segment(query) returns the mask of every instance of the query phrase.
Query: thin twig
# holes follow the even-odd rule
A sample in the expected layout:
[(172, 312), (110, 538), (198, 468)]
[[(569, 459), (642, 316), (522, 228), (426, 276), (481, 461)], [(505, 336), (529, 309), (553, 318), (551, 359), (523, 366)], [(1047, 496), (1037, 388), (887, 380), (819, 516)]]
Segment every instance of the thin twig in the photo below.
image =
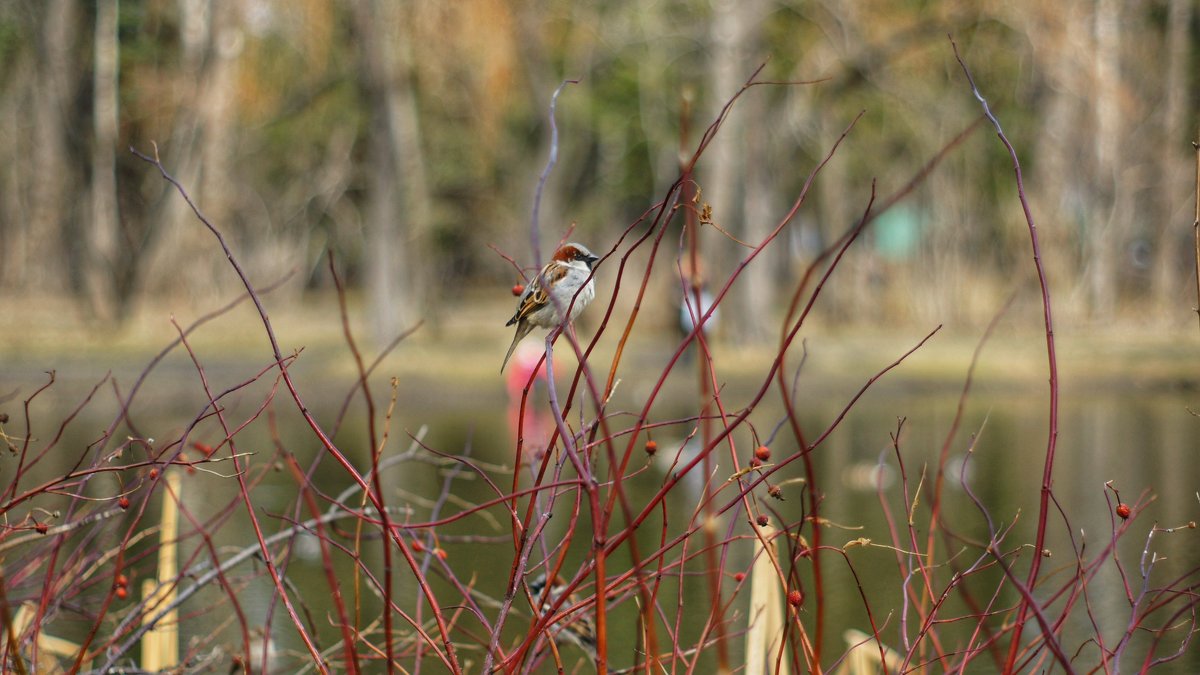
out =
[[(1049, 429), (1044, 463), (1035, 546), (1036, 552), (1032, 559), (1024, 587), (1028, 588), (1031, 593), (1023, 593), (1014, 628), (1005, 670), (1010, 672), (1013, 667), (1027, 617), (1033, 601), (1032, 590), (1036, 587), (1045, 543), (1052, 485), (1053, 469), (1058, 431), (1058, 409), (1059, 399), (1058, 378), (1050, 292), (1038, 239), (1037, 230), (1025, 193), (1022, 169), (1015, 150), (978, 88), (952, 37), (948, 36), (956, 58), (967, 79), (973, 94), (979, 102), (1010, 157), (1014, 170), (1018, 196), (1028, 228), (1035, 267), (1041, 291), (1049, 376)], [(1055, 638), (1048, 633), (1045, 637), (1048, 644)], [(1070, 671), (1070, 665), (1067, 661), (1064, 665)]]

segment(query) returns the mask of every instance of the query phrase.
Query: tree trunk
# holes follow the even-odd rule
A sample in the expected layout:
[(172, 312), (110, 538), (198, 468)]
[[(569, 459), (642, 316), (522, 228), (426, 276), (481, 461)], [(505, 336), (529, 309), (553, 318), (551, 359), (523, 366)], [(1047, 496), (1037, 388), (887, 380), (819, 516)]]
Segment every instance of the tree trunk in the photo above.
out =
[(1169, 311), (1188, 308), (1183, 291), (1180, 249), (1186, 250), (1186, 244), (1191, 237), (1192, 205), (1193, 200), (1191, 163), (1193, 154), (1188, 146), (1189, 134), (1186, 123), (1191, 59), (1190, 29), (1193, 13), (1192, 0), (1170, 0), (1168, 7), (1167, 36), (1167, 56), (1159, 160), (1160, 177), (1157, 183), (1158, 193), (1156, 201), (1160, 209), (1154, 230), (1156, 255), (1153, 270), (1151, 294), (1155, 304)]
[(68, 238), (71, 201), (68, 197), (75, 175), (68, 160), (66, 131), (69, 127), (67, 117), (75, 87), (75, 74), (70, 51), (76, 37), (79, 5), (72, 0), (51, 0), (46, 8), (40, 34), (39, 82), (34, 99), (34, 120), (35, 150), (32, 160), (36, 177), (34, 185), (27, 254), (30, 261), (26, 281), (33, 288), (50, 293), (76, 287), (71, 278), (72, 266), (67, 263), (72, 244)]
[[(35, 286), (27, 285), (26, 277), (30, 269), (45, 265), (34, 264), (29, 249), (32, 232), (31, 196), (34, 190), (37, 161), (34, 146), (36, 139), (29, 132), (29, 120), (34, 119), (38, 78), (39, 60), (37, 50), (27, 48), (14, 52), (8, 66), (9, 74), (0, 91), (0, 155), (9, 165), (0, 175), (0, 239), (4, 244), (0, 249), (0, 288), (29, 290)], [(34, 33), (36, 24), (29, 15), (18, 28), (28, 35)]]
[(1092, 204), (1091, 215), (1087, 224), (1085, 250), (1087, 257), (1085, 265), (1090, 311), (1095, 318), (1104, 319), (1111, 316), (1116, 304), (1118, 287), (1117, 280), (1118, 257), (1123, 245), (1125, 208), (1127, 191), (1120, 173), (1122, 169), (1120, 139), (1124, 137), (1123, 116), (1120, 107), (1120, 51), (1121, 8), (1119, 0), (1099, 0), (1095, 6), (1094, 29), (1094, 63), (1096, 124), (1093, 144), (1097, 193)]
[[(226, 61), (231, 51), (218, 49), (225, 31), (238, 29), (223, 22), (235, 20), (226, 3), (210, 3), (206, 0), (179, 0), (181, 55), (179, 80), (188, 88), (177, 108), (170, 138), (158, 146), (163, 162), (214, 226), (228, 236), (227, 212), (219, 194), (210, 200), (204, 178), (211, 169), (205, 163), (220, 154), (209, 148), (222, 134), (205, 126), (220, 116), (214, 113), (231, 94), (223, 89), (234, 86), (233, 78), (221, 74), (228, 66)], [(228, 277), (227, 263), (218, 253), (212, 238), (171, 186), (163, 184), (156, 174), (148, 177), (160, 191), (161, 199), (149, 218), (155, 225), (151, 232), (152, 240), (147, 243), (144, 269), (139, 284), (146, 295), (156, 296), (185, 294), (190, 300), (211, 297)]]
[[(773, 176), (767, 167), (772, 166), (769, 150), (771, 125), (766, 121), (770, 118), (765, 90), (749, 91), (749, 96), (741, 101), (748, 119), (754, 122), (746, 127), (744, 150), (748, 160), (743, 174), (744, 194), (742, 205), (742, 239), (748, 244), (757, 245), (771, 232), (781, 215), (774, 205)], [(776, 303), (777, 269), (781, 251), (786, 247), (786, 236), (781, 236), (761, 253), (744, 272), (738, 287), (737, 315), (729, 328), (736, 330), (734, 337), (740, 342), (750, 344), (763, 344), (778, 335), (778, 330), (772, 330), (777, 313)]]
[[(702, 200), (712, 205), (714, 221), (728, 232), (740, 234), (747, 243), (756, 243), (769, 226), (769, 204), (765, 193), (767, 177), (761, 175), (765, 161), (765, 141), (749, 148), (748, 141), (762, 141), (764, 132), (761, 128), (750, 135), (748, 128), (766, 124), (765, 120), (755, 117), (764, 113), (764, 105), (754, 105), (744, 98), (737, 102), (705, 154), (702, 165), (706, 170), (699, 181), (704, 191)], [(710, 59), (710, 107), (713, 118), (744, 83), (755, 67), (752, 50), (758, 39), (755, 22), (761, 11), (761, 3), (730, 0), (713, 0), (710, 33), (712, 52)], [(768, 260), (760, 257), (745, 273), (737, 288), (737, 302), (724, 303), (722, 323), (734, 328), (729, 336), (739, 341), (756, 341), (768, 336), (771, 313), (763, 310), (764, 287), (771, 285)], [(696, 271), (715, 284), (724, 278), (726, 267), (750, 252), (710, 226), (702, 235), (700, 243), (704, 259), (719, 270)], [(748, 175), (751, 163), (755, 165), (754, 185), (750, 185)], [(751, 91), (747, 97), (763, 96), (763, 92)]]
[(91, 221), (83, 230), (86, 293), (93, 315), (102, 320), (112, 320), (119, 312), (119, 302), (114, 281), (114, 267), (118, 258), (119, 231), (120, 227), (117, 194), (115, 146), (117, 142), (119, 113), (118, 92), (119, 62), (119, 41), (118, 32), (119, 0), (98, 0), (96, 4), (93, 83), (94, 90), (91, 195)]
[[(237, 114), (235, 97), (245, 39), (241, 16), (242, 0), (223, 0), (211, 6), (211, 41), (208, 47), (207, 66), (197, 107), (201, 132), (199, 192), (206, 215), (213, 223), (230, 231), (235, 229), (238, 175), (236, 163), (237, 145)], [(262, 243), (250, 235), (241, 239), (250, 249), (254, 243)]]
[[(1088, 14), (1077, 0), (1065, 0), (1046, 18), (1034, 17), (1026, 24), (1037, 62), (1045, 64), (1045, 101), (1037, 111), (1038, 135), (1032, 147), (1037, 148), (1037, 160), (1033, 166), (1034, 184), (1057, 187), (1049, 190), (1032, 190), (1029, 195), (1035, 209), (1050, 226), (1039, 230), (1039, 237), (1046, 252), (1058, 258), (1059, 264), (1049, 266), (1052, 286), (1072, 292), (1082, 291), (1086, 283), (1081, 274), (1085, 267), (1083, 242), (1079, 238), (1088, 236), (1081, 221), (1090, 214), (1095, 189), (1087, 178), (1089, 129), (1085, 121), (1085, 92), (1089, 92), (1088, 71), (1090, 30), (1086, 23)], [(1063, 310), (1080, 314), (1084, 308), (1067, 303)]]
[[(430, 269), (427, 235), (430, 209), (419, 142), (419, 129), (411, 82), (411, 63), (408, 57), (407, 17), (395, 16), (386, 10), (401, 10), (405, 7), (385, 6), (374, 0), (358, 0), (354, 7), (360, 64), (360, 87), (370, 113), (367, 161), (366, 245), (367, 285), (373, 336), (378, 344), (386, 344), (405, 326), (412, 323), (420, 313)], [(387, 33), (389, 26), (401, 34)]]

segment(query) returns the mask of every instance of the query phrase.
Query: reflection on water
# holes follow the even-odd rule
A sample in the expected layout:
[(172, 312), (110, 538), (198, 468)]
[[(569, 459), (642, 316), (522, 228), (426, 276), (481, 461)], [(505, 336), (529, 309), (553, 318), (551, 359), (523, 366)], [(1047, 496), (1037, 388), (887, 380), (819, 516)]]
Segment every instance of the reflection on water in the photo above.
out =
[[(841, 637), (847, 629), (871, 631), (864, 597), (886, 643), (900, 651), (921, 632), (912, 601), (928, 602), (917, 579), (906, 579), (917, 595), (904, 598), (909, 550), (924, 547), (937, 461), (956, 412), (957, 392), (920, 389), (896, 380), (868, 393), (813, 453), (821, 499), (823, 546), (838, 547), (863, 538), (878, 546), (855, 546), (824, 556), (825, 663), (847, 648)], [(1063, 398), (1042, 598), (1075, 576), (1076, 549), (1091, 559), (1109, 543), (1114, 520), (1112, 484), (1128, 504), (1154, 496), (1118, 548), (1125, 576), (1110, 562), (1096, 572), (1084, 600), (1091, 612), (1076, 610), (1063, 628), (1064, 644), (1075, 650), (1096, 629), (1113, 645), (1131, 620), (1125, 583), (1136, 593), (1142, 588), (1139, 567), (1151, 525), (1178, 526), (1197, 519), (1196, 428), (1187, 394), (1112, 390), (1071, 392)], [(949, 440), (944, 493), (947, 534), (936, 538), (937, 558), (960, 570), (972, 564), (990, 530), (1012, 528), (1000, 549), (1011, 552), (1033, 542), (1047, 432), (1045, 391), (975, 391), (967, 402), (958, 432)], [(501, 391), (426, 396), (402, 391), (384, 456), (404, 452), (418, 426), (427, 425), (426, 447), (451, 455), (466, 455), (504, 491), (510, 488), (515, 414)], [(311, 470), (320, 448), (282, 397), (271, 414), (280, 436), (273, 442), (265, 417), (238, 434), (236, 451), (247, 454), (254, 510), (267, 535), (311, 516), (307, 506), (296, 501), (295, 482), (280, 453), (291, 452), (311, 475), (320, 509), (351, 483), (328, 457)], [(481, 610), (493, 621), (498, 608), (486, 600), (502, 596), (513, 558), (508, 515), (499, 507), (413, 535), (423, 548), (440, 548), (460, 579), (472, 582)], [(186, 539), (179, 563), (198, 570), (255, 542), (240, 502), (232, 464), (225, 462), (188, 475), (182, 495), (186, 512), (212, 534), (210, 541)], [(497, 497), (494, 486), (461, 466), (450, 481), (447, 466), (427, 461), (403, 463), (383, 473), (389, 504), (409, 510), (395, 517), (409, 523), (449, 515)], [(653, 406), (649, 421), (686, 420), (651, 431), (659, 450), (653, 459), (634, 453), (627, 500), (635, 512), (696, 449), (694, 403), (674, 394)], [(327, 589), (317, 537), (297, 537), (284, 570), (324, 646), (337, 643), (327, 598), (302, 589)], [(675, 532), (693, 519), (707, 477), (719, 488), (733, 474), (728, 445), (720, 446), (708, 476), (698, 469), (681, 482), (666, 514), (655, 513), (637, 533), (641, 553), (658, 549), (663, 517)], [(252, 628), (271, 620), (278, 654), (303, 652), (262, 570), (242, 568), (235, 575), (237, 607)], [(182, 639), (222, 636), (204, 645), (240, 650), (241, 638), (227, 610), (229, 594), (214, 583), (188, 602)], [(578, 524), (570, 523), (577, 493), (565, 489), (530, 564), (535, 564), (574, 529), (564, 574), (570, 578), (588, 556), (591, 526), (585, 505)], [(1159, 587), (1200, 565), (1195, 530), (1155, 536), (1148, 549), (1158, 557), (1147, 585)], [(29, 486), (74, 465), (108, 420), (85, 415), (66, 428), (58, 451), (44, 459), (23, 482)], [(736, 503), (716, 525), (717, 538), (740, 538), (725, 550), (726, 594), (738, 586), (732, 574), (750, 568), (749, 519)], [(804, 468), (797, 460), (774, 476), (784, 500), (766, 500), (775, 521), (795, 525), (805, 519)], [(853, 390), (800, 394), (797, 407), (807, 438), (817, 438), (838, 415)], [(628, 664), (638, 643), (635, 603), (624, 597), (612, 612), (612, 664)], [(967, 581), (975, 607), (954, 596), (939, 613), (944, 619), (982, 612), (1002, 576), (993, 564)], [(783, 417), (773, 394), (749, 417), (759, 439), (745, 426), (732, 436), (742, 458), (774, 431)], [(178, 438), (194, 409), (134, 416), (137, 433), (161, 439)], [(334, 439), (357, 466), (366, 467), (369, 444), (362, 422), (341, 427)], [(677, 628), (688, 645), (704, 627), (708, 602), (685, 594)], [(255, 418), (264, 391), (251, 388), (226, 400), (225, 411), (233, 421)], [(365, 560), (380, 561), (377, 533), (356, 533), (334, 524), (333, 537), (345, 547), (358, 535)], [(975, 621), (940, 626), (941, 649), (951, 653), (967, 640)], [(401, 561), (396, 570), (395, 597), (410, 611), (417, 591)], [(92, 480), (89, 493), (109, 497), (130, 481), (107, 473)], [(210, 417), (194, 428), (189, 439), (217, 446), (223, 435)], [(774, 462), (794, 452), (796, 443), (785, 425), (770, 443)], [(313, 405), (321, 422), (332, 429), (342, 401), (331, 395)], [(79, 638), (89, 623), (63, 610), (58, 633)], [(335, 568), (349, 598), (356, 573), (347, 556), (338, 554)], [(41, 592), (33, 576), (9, 590), (11, 604)], [(527, 625), (528, 607), (519, 597), (509, 622), (513, 637)], [(129, 571), (143, 577), (152, 573), (152, 561), (139, 559), (137, 545), (130, 547)], [(366, 590), (356, 614), (378, 616), (379, 600)], [(733, 411), (750, 395), (735, 388), (722, 393), (726, 407)], [(46, 438), (62, 411), (43, 411), (38, 437)], [(675, 598), (678, 567), (665, 578), (659, 599)], [(811, 564), (797, 557), (798, 582), (811, 590)], [(1175, 664), (1181, 673), (1200, 670), (1200, 658), (1193, 653)], [(1088, 643), (1078, 653), (1080, 665), (1098, 663), (1096, 646)], [(1026, 547), (1011, 567), (1022, 577), (1033, 553)], [(1019, 600), (1009, 585), (994, 606), (1009, 607)], [(609, 410), (636, 410), (635, 401), (617, 396)], [(992, 657), (980, 657), (970, 672), (994, 671)], [(145, 451), (131, 445), (121, 462), (145, 460)], [(689, 575), (704, 569), (704, 557), (696, 556), (683, 569)], [(816, 610), (809, 595), (800, 618), (811, 623)], [(478, 622), (464, 622), (465, 635), (484, 636)], [(911, 539), (905, 509), (914, 506), (917, 514)], [(1146, 636), (1140, 634), (1130, 654), (1144, 655)], [(633, 417), (617, 415), (609, 420), (616, 432)], [(617, 572), (629, 564), (626, 552), (612, 559)], [(465, 648), (461, 655), (479, 664), (479, 649)], [(348, 419), (362, 420), (362, 405), (354, 403)], [(572, 664), (581, 654), (566, 646), (563, 657)], [(662, 620), (675, 622), (675, 607), (666, 607)], [(603, 466), (603, 448), (595, 449), (592, 460)], [(984, 515), (971, 500), (968, 490), (988, 509)], [(439, 580), (434, 590), (458, 598)], [(731, 642), (734, 656), (742, 649), (740, 636)], [(426, 566), (436, 568), (440, 561), (424, 557)], [(744, 614), (745, 597), (732, 605)], [(686, 594), (704, 587), (687, 582)], [(538, 443), (529, 435), (530, 457)], [(99, 543), (115, 546), (112, 534)]]

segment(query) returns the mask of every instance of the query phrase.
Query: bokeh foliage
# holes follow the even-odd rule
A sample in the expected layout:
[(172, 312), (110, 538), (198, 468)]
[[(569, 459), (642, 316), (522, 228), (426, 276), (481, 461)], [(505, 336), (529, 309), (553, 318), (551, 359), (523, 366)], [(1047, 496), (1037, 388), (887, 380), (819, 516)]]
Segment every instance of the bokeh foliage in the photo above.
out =
[[(691, 147), (732, 92), (715, 72), (751, 73), (765, 61), (759, 80), (805, 82), (756, 88), (734, 112), (720, 144), (696, 174), (720, 224), (736, 237), (754, 232), (754, 199), (778, 218), (818, 156), (860, 110), (866, 113), (792, 230), (790, 256), (775, 256), (768, 281), (790, 284), (789, 270), (854, 222), (874, 178), (882, 195), (896, 189), (979, 114), (952, 60), (947, 34), (956, 38), (1023, 155), (1057, 285), (1082, 300), (1068, 309), (1101, 319), (1187, 304), (1191, 198), (1190, 142), (1195, 126), (1195, 12), (1185, 0), (1144, 3), (805, 2), (614, 2), (592, 7), (564, 1), (464, 0), (456, 3), (235, 0), (126, 0), (119, 4), (118, 134), (115, 159), (118, 255), (96, 255), (89, 241), (97, 222), (88, 205), (104, 166), (95, 161), (96, 73), (98, 3), (21, 1), (0, 7), (0, 155), (7, 167), (0, 192), (2, 287), (75, 296), (98, 316), (125, 316), (147, 297), (203, 297), (222, 288), (219, 258), (198, 253), (204, 242), (169, 195), (124, 149), (153, 143), (264, 278), (300, 267), (292, 298), (327, 282), (319, 272), (323, 250), (333, 248), (352, 286), (365, 286), (370, 267), (387, 259), (365, 255), (380, 213), (367, 206), (382, 184), (400, 194), (391, 237), (414, 257), (377, 277), (407, 276), (397, 291), (416, 314), (436, 316), (450, 282), (507, 289), (513, 272), (486, 244), (531, 261), (527, 232), (533, 188), (548, 151), (548, 96), (564, 78), (579, 78), (560, 100), (561, 156), (542, 212), (548, 238), (577, 223), (579, 237), (603, 249), (675, 180), (682, 136)], [(907, 202), (904, 218), (893, 221), (915, 245), (897, 254), (870, 234), (830, 299), (829, 316), (852, 320), (864, 302), (879, 302), (894, 318), (980, 321), (1015, 287), (1012, 272), (1027, 255), (1007, 163), (984, 130), (971, 136)], [(363, 43), (376, 40), (389, 67), (382, 95), (365, 84)], [(735, 243), (717, 235), (708, 278), (723, 279)], [(387, 105), (396, 140), (381, 139), (369, 120)], [(106, 299), (89, 292), (89, 269), (114, 281)], [(396, 159), (387, 170), (368, 157), (376, 144), (387, 144)]]

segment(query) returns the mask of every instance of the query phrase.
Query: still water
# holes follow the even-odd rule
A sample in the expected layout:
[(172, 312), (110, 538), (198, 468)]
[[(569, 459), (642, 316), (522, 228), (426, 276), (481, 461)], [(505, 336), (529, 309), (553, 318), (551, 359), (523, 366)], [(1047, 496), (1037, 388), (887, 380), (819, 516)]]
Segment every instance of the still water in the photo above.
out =
[[(820, 496), (823, 633), (821, 662), (828, 667), (847, 649), (846, 630), (870, 631), (873, 618), (887, 647), (902, 651), (921, 636), (916, 607), (924, 586), (910, 577), (915, 595), (905, 602), (907, 551), (925, 546), (938, 456), (949, 445), (943, 509), (948, 537), (936, 536), (937, 591), (979, 559), (991, 528), (1008, 533), (998, 547), (1018, 579), (1029, 570), (1047, 438), (1047, 393), (1044, 385), (979, 386), (967, 397), (957, 432), (947, 438), (959, 407), (959, 385), (935, 385), (893, 377), (870, 389), (811, 455)], [(1195, 589), (1200, 550), (1196, 529), (1150, 533), (1153, 527), (1176, 528), (1198, 519), (1200, 475), (1196, 468), (1199, 393), (1182, 388), (1076, 387), (1063, 390), (1052, 506), (1038, 597), (1047, 598), (1078, 574), (1077, 562), (1103, 558), (1063, 626), (1063, 647), (1082, 671), (1100, 664), (1095, 633), (1113, 648), (1129, 628), (1139, 593), (1169, 586)], [(416, 523), (461, 513), (511, 490), (516, 416), (512, 395), (499, 387), (412, 380), (401, 384), (389, 423), (389, 381), (374, 381), (378, 441), (386, 459), (413, 449), (413, 458), (383, 471), (384, 494), (401, 522)], [(310, 474), (319, 509), (353, 484), (323, 452), (276, 381), (264, 378), (221, 399), (234, 434), (253, 509), (265, 536), (310, 516), (285, 455)], [(459, 609), (467, 604), (440, 568), (473, 589), (474, 608), (455, 617), (459, 654), (478, 673), (486, 622), (495, 622), (514, 555), (508, 511), (494, 505), (461, 519), (406, 534), (440, 598)], [(231, 571), (228, 591), (212, 583), (182, 606), (182, 650), (194, 663), (223, 670), (243, 643), (230, 610), (231, 593), (257, 641), (270, 620), (274, 671), (291, 673), (307, 655), (258, 560)], [(184, 541), (178, 556), (188, 584), (210, 566), (256, 542), (232, 463), (223, 461), (186, 475), (182, 491)], [(700, 406), (689, 374), (671, 380), (648, 413), (659, 452), (647, 458), (641, 435), (632, 457), (625, 498), (635, 513), (695, 451)], [(107, 463), (142, 463), (181, 437), (206, 400), (195, 377), (179, 369), (144, 389), (114, 437), (151, 438), (151, 451), (134, 442)], [(701, 532), (687, 545), (670, 548), (659, 601), (662, 632), (677, 631), (680, 646), (694, 645), (709, 616)], [(740, 664), (749, 591), (735, 576), (751, 568), (753, 518), (738, 504), (712, 523), (719, 549), (731, 663)], [(307, 535), (294, 539), (285, 570), (298, 610), (335, 661), (342, 655), (318, 538)], [(369, 467), (367, 414), (361, 396), (350, 402), (342, 426), (336, 423), (353, 382), (297, 370), (312, 413), (359, 470)], [(95, 458), (91, 445), (120, 409), (108, 383), (61, 431), (61, 440), (22, 479), (18, 493)], [(327, 534), (335, 544), (333, 567), (351, 612), (364, 627), (379, 617), (381, 603), (354, 569), (349, 552), (357, 547), (367, 567), (380, 576), (382, 554), (376, 532), (356, 533), (348, 520)], [(1020, 600), (1010, 584), (992, 600), (1003, 573), (991, 563), (966, 580), (974, 610), (955, 593), (940, 611), (935, 629), (943, 653), (952, 654), (968, 641), (981, 605), (1005, 610)], [(79, 550), (111, 551), (145, 498), (146, 466), (92, 477), (85, 492), (96, 499), (73, 516), (111, 505), (115, 495), (127, 489), (134, 508), (68, 540)], [(529, 562), (534, 565), (561, 543), (567, 551), (562, 575), (570, 577), (590, 558), (591, 516), (572, 488), (563, 491)], [(658, 549), (664, 530), (674, 535), (696, 522), (706, 476), (699, 466), (674, 487), (664, 509), (655, 510), (636, 534), (641, 556)], [(765, 484), (753, 490), (753, 509), (811, 540), (804, 465), (794, 460), (771, 477), (784, 500), (768, 498)], [(758, 444), (769, 444), (773, 463), (797, 448), (774, 388), (731, 437), (743, 467)], [(795, 404), (807, 439), (819, 437), (842, 413), (861, 383), (828, 383), (808, 389), (802, 378)], [(81, 640), (111, 579), (93, 568), (85, 591), (54, 608), (46, 632)], [(60, 424), (87, 394), (76, 386), (56, 385), (32, 404), (34, 449), (59, 435)], [(45, 549), (37, 541), (6, 553), (9, 604), (40, 597)], [(612, 668), (630, 666), (637, 648), (636, 603), (625, 594), (614, 605), (609, 643)], [(1168, 656), (1184, 641), (1195, 602), (1177, 599), (1142, 622), (1153, 629), (1175, 623), (1154, 654)], [(805, 594), (798, 615), (811, 640), (818, 611), (810, 559), (782, 549), (785, 571)], [(626, 385), (608, 404), (610, 430), (624, 451), (627, 429), (650, 393)], [(720, 444), (709, 472), (719, 505), (736, 502), (729, 444)], [(397, 604), (430, 629), (428, 607), (418, 610), (410, 571), (397, 554), (394, 585)], [(66, 498), (48, 494), (10, 509), (8, 523), (69, 512)], [(142, 580), (154, 576), (153, 538), (130, 544), (124, 573)], [(189, 431), (186, 449), (193, 460), (225, 436), (211, 414)], [(526, 431), (527, 463), (548, 424), (541, 384)], [(757, 383), (737, 380), (722, 390), (721, 401), (732, 416), (752, 399)], [(1136, 511), (1112, 558), (1104, 553), (1116, 524), (1117, 494)], [(511, 647), (529, 624), (530, 606), (520, 597), (508, 617), (504, 644)], [(1137, 670), (1148, 648), (1149, 632), (1136, 630), (1119, 669)], [(20, 400), (33, 390), (23, 387), (21, 396), (6, 402), (8, 434), (17, 439), (24, 431)], [(1200, 672), (1200, 657), (1194, 648), (1159, 672)], [(247, 370), (213, 374), (215, 392), (241, 384)], [(133, 604), (116, 601), (100, 632), (103, 639)], [(591, 673), (577, 647), (562, 650), (567, 669)], [(998, 655), (987, 653), (974, 660), (966, 672), (996, 672)], [(626, 546), (610, 558), (609, 576), (629, 568)], [(716, 649), (708, 648), (694, 672), (714, 672)], [(141, 525), (153, 524), (161, 496), (150, 497)], [(904, 509), (913, 507), (915, 540), (909, 538)], [(13, 476), (17, 455), (10, 452), (0, 470)], [(397, 643), (406, 664), (413, 661), (411, 642)], [(469, 458), (470, 465), (444, 462), (435, 453)], [(599, 471), (607, 466), (600, 445), (591, 456)], [(937, 654), (929, 642), (911, 668)], [(1046, 612), (1057, 619), (1065, 601), (1059, 598)], [(626, 522), (618, 507), (609, 536)], [(441, 672), (438, 661), (425, 658), (425, 672)], [(411, 635), (410, 627), (397, 615), (396, 632)], [(566, 417), (575, 429), (580, 425), (578, 407)], [(519, 485), (532, 483), (526, 467)], [(537, 672), (552, 672), (545, 659)]]

